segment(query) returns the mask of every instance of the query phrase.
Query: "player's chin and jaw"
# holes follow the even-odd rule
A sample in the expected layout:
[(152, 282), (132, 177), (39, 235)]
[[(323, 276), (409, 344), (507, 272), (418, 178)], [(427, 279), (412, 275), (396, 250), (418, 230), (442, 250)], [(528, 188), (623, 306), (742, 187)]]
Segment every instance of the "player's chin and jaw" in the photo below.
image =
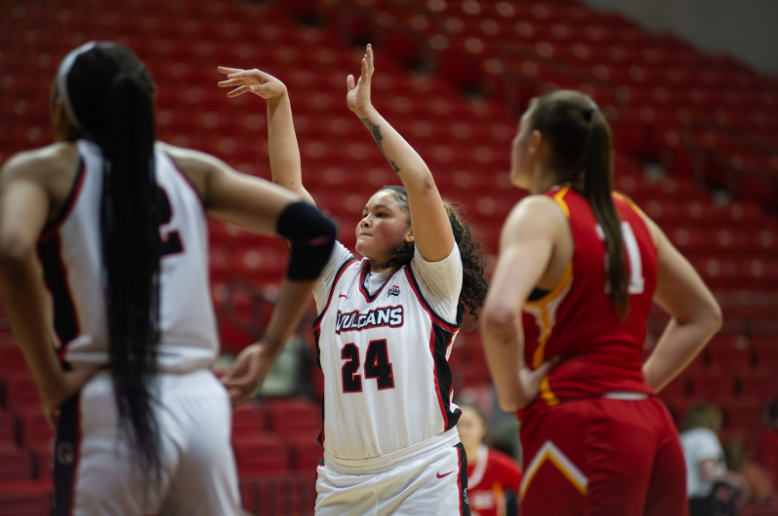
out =
[(406, 237), (407, 229), (406, 225), (403, 220), (395, 219), (385, 219), (374, 223), (369, 227), (364, 227), (364, 220), (360, 222), (356, 228), (356, 234), (357, 238), (355, 249), (357, 253), (375, 263), (385, 263), (392, 259), (391, 249), (395, 249), (400, 247), (409, 239)]
[(512, 183), (518, 187), (526, 190), (530, 190), (532, 181), (527, 158), (527, 142), (523, 141), (521, 137), (521, 132), (515, 136), (511, 146), (511, 163), (510, 178)]

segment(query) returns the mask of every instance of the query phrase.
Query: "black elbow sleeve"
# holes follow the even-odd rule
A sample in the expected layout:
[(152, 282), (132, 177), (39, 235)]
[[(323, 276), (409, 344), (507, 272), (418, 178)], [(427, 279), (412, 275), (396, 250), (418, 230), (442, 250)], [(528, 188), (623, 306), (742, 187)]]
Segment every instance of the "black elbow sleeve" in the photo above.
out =
[(288, 279), (301, 281), (314, 280), (319, 277), (330, 257), (337, 235), (337, 230), (333, 221), (323, 215), (313, 206), (305, 202), (301, 201), (290, 204), (285, 208), (278, 218), (276, 230), (279, 235), (290, 241), (291, 253), (286, 275)]

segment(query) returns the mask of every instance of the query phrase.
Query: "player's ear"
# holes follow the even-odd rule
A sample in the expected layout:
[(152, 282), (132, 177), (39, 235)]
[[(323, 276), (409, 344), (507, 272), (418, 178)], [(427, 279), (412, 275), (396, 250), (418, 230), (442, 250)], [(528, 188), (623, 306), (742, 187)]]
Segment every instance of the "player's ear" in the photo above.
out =
[(405, 240), (406, 243), (409, 243), (414, 242), (414, 237), (413, 233), (412, 226), (409, 226), (406, 231)]
[(61, 141), (66, 140), (73, 131), (65, 113), (64, 106), (61, 100), (56, 99), (52, 104), (50, 113), (52, 133), (55, 141)]
[(52, 87), (49, 103), (49, 107), (52, 133), (55, 141), (61, 141), (66, 140), (72, 131), (66, 115), (64, 105), (56, 90), (56, 87)]
[(533, 130), (530, 135), (529, 140), (528, 150), (528, 154), (533, 157), (539, 152), (541, 147), (544, 142), (541, 132), (537, 130)]

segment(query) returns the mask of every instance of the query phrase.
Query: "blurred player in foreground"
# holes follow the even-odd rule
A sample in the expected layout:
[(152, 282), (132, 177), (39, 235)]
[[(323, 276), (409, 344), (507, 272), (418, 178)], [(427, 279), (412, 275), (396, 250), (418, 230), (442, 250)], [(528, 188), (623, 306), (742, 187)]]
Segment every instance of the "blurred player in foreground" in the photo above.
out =
[[(348, 76), (347, 106), (362, 120), (404, 186), (383, 187), (368, 200), (357, 230), (356, 250), (365, 258), (358, 262), (347, 248), (338, 243), (313, 294), (320, 314), (315, 324), (317, 358), (325, 378), (324, 426), (320, 439), (324, 448), (324, 460), (318, 469), (316, 512), (317, 516), (378, 515), (468, 515), (465, 455), (455, 427), (462, 411), (453, 403), (452, 377), (447, 360), (463, 316), (464, 304), (473, 312), (481, 306), (486, 289), (481, 252), (455, 211), (442, 200), (426, 163), (374, 108), (370, 101), (371, 78), (374, 70), (372, 48), (368, 45), (358, 81)], [(269, 100), (268, 116), (285, 116), (288, 138), (283, 149), (289, 166), (272, 168), (274, 181), (314, 202), (302, 184), (299, 152), (294, 133), (290, 103), (285, 86), (276, 79), (257, 70), (235, 72), (230, 74), (219, 86), (233, 88), (232, 95), (256, 90)]]
[(473, 516), (516, 516), (518, 492), (521, 480), (521, 470), (513, 458), (489, 447), (483, 443), (488, 428), (483, 414), (475, 404), (461, 403), (462, 415), (457, 425), (458, 430), (467, 455), (468, 493)]
[[(612, 146), (609, 125), (595, 103), (586, 94), (558, 90), (534, 100), (522, 118), (512, 149), (512, 181), (532, 194), (515, 206), (502, 231), (499, 260), (485, 308), (482, 329), (485, 351), (502, 409), (520, 412), (524, 476), (520, 492), (522, 516), (564, 516), (574, 514), (637, 516), (687, 515), (684, 459), (675, 427), (665, 407), (653, 396), (681, 372), (722, 324), (717, 302), (688, 261), (672, 246), (661, 230), (628, 200), (612, 191)], [(642, 348), (653, 299), (673, 317), (648, 361), (642, 364)]]
[(153, 84), (145, 67), (130, 51), (112, 43), (90, 43), (75, 49), (60, 64), (50, 101), (55, 144), (14, 156), (0, 172), (0, 287), (17, 339), (31, 368), (47, 417), (58, 419), (55, 458), (55, 514), (144, 516), (149, 514), (194, 515), (241, 515), (237, 476), (230, 440), (231, 415), (229, 394), (209, 369), (218, 354), (219, 345), (209, 286), (206, 213), (256, 231), (280, 235), (292, 241), (291, 260), (274, 315), (263, 342), (242, 358), (228, 382), (235, 402), (250, 396), (299, 321), (335, 240), (335, 226), (292, 192), (265, 181), (242, 175), (211, 156), (154, 142)]

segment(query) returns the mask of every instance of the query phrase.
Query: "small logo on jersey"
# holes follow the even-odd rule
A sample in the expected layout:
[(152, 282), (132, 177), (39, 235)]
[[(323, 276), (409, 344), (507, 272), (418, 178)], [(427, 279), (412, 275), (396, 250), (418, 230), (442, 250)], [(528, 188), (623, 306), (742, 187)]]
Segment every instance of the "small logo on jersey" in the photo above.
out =
[(449, 472), (441, 475), (439, 471), (437, 474), (437, 478), (440, 479), (441, 479), (455, 472), (453, 470)]
[(400, 294), (400, 287), (396, 285), (393, 285), (388, 291), (388, 295), (389, 297), (394, 296), (399, 296)]
[(380, 327), (399, 327), (403, 326), (404, 320), (403, 306), (390, 306), (368, 311), (367, 313), (361, 313), (357, 311), (345, 313), (338, 311), (336, 315), (336, 326), (335, 333), (338, 334), (349, 331), (360, 331), (366, 329)]
[(60, 442), (57, 446), (56, 454), (57, 462), (63, 465), (69, 465), (73, 463), (74, 459), (74, 454), (73, 447), (72, 443), (68, 442)]
[(339, 294), (339, 298), (347, 298), (349, 297), (343, 294)]

